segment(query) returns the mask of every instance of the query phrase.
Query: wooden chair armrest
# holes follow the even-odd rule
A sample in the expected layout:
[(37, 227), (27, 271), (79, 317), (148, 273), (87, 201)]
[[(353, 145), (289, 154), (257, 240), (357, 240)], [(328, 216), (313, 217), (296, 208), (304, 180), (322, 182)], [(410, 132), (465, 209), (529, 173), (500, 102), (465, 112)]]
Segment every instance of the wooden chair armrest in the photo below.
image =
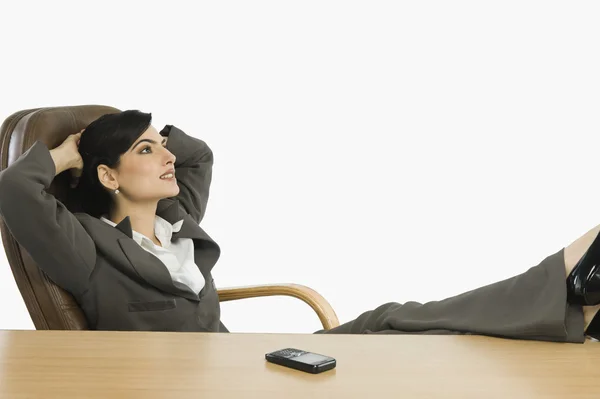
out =
[(335, 312), (331, 306), (325, 298), (317, 292), (309, 287), (297, 284), (275, 284), (271, 285), (263, 285), (236, 287), (231, 287), (218, 289), (218, 295), (221, 302), (248, 298), (280, 295), (285, 296), (291, 296), (300, 299), (309, 305), (317, 314), (323, 326), (326, 330), (339, 326), (339, 321)]

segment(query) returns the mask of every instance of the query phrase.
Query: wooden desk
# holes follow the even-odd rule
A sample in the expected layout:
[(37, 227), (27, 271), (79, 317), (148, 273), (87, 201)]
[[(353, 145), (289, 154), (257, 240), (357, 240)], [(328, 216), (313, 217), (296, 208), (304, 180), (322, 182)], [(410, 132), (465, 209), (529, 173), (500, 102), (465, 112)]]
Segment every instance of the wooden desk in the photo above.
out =
[[(23, 398), (137, 398), (144, 399), (167, 398), (284, 398), (469, 398), (600, 398), (600, 343), (560, 344), (506, 340), (472, 336), (415, 336), (252, 334), (151, 333), (116, 332), (0, 331), (0, 398), (18, 399)], [(339, 361), (336, 369), (315, 376), (264, 362), (264, 353), (285, 347), (294, 347), (333, 356)]]

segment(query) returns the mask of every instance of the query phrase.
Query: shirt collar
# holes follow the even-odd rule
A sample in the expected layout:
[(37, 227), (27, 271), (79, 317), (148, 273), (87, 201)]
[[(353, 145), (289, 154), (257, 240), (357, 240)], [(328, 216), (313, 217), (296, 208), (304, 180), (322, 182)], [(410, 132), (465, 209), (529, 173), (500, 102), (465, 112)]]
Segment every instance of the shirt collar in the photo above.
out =
[[(163, 218), (155, 214), (154, 231), (155, 235), (161, 243), (162, 247), (167, 248), (170, 246), (173, 233), (179, 232), (183, 224), (183, 219), (173, 224), (172, 224)], [(151, 239), (132, 229), (132, 238), (141, 246), (149, 246), (151, 247), (155, 245)], [(112, 226), (115, 227), (118, 225), (104, 216), (100, 217), (100, 219)]]

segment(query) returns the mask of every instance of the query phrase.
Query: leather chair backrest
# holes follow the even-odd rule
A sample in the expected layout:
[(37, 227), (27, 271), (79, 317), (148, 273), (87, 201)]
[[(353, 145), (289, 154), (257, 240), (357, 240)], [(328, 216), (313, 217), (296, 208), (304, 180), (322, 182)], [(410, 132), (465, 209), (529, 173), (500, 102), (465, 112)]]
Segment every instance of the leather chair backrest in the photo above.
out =
[[(16, 241), (3, 221), (0, 218), (0, 230), (7, 258), (17, 284), (36, 329), (41, 330), (87, 330), (87, 322), (77, 303), (71, 295), (52, 282), (36, 264), (27, 252)], [(51, 149), (60, 145), (69, 134), (76, 133), (104, 114), (120, 112), (116, 108), (98, 105), (73, 106), (30, 109), (16, 112), (7, 118), (0, 127), (0, 171), (5, 169), (38, 140), (42, 141)], [(73, 212), (81, 212), (81, 207), (69, 193), (69, 172), (57, 175), (48, 191)]]

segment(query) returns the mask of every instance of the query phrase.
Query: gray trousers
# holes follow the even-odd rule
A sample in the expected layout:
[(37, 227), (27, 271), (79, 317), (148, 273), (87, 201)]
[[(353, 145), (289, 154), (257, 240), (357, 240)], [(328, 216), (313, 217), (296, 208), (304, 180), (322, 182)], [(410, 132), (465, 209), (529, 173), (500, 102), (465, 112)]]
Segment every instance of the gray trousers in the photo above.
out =
[(409, 302), (404, 304), (388, 303), (363, 313), (357, 318), (330, 330), (320, 330), (315, 333), (338, 334), (470, 334), (507, 338), (559, 342), (583, 343), (585, 339), (582, 307), (568, 304), (566, 298), (566, 278), (564, 260), (564, 248), (523, 273), (511, 278), (442, 300), (425, 303)]

